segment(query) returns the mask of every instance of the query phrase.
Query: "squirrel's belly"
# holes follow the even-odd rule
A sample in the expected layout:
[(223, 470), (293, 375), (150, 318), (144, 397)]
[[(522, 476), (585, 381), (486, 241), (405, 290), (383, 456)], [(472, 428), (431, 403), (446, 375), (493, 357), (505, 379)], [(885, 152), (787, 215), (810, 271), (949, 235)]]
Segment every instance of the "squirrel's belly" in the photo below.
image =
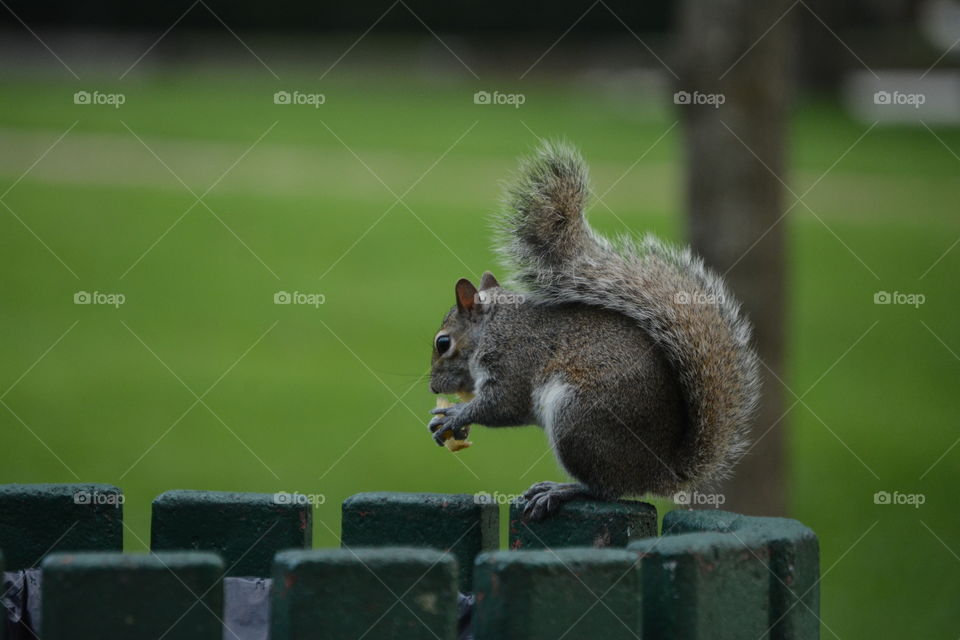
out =
[(532, 399), (533, 410), (539, 425), (549, 432), (556, 423), (557, 417), (572, 397), (572, 386), (558, 377), (554, 377), (533, 390)]
[(687, 453), (682, 445), (687, 425), (682, 410), (676, 406), (680, 401), (679, 392), (663, 382), (663, 375), (644, 380), (625, 379), (623, 388), (582, 389), (557, 374), (533, 391), (534, 413), (545, 430), (558, 462), (569, 475), (593, 489), (614, 495), (670, 494), (681, 488), (686, 480), (684, 461)]

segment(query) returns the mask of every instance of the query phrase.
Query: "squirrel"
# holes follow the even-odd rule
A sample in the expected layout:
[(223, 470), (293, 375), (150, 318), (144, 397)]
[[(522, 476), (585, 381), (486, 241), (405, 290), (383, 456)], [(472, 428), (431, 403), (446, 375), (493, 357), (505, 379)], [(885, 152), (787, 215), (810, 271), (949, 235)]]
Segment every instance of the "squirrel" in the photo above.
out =
[(521, 163), (517, 181), (507, 190), (504, 209), (497, 221), (497, 249), (521, 290), (503, 288), (488, 270), (477, 287), (465, 278), (455, 284), (455, 300), (433, 341), (430, 389), (435, 394), (469, 392), (475, 396), (450, 408), (434, 409), (428, 427), (438, 445), (450, 434), (461, 440), (470, 424), (494, 427), (537, 425), (543, 428), (558, 462), (575, 483), (538, 482), (525, 492), (524, 518), (538, 521), (572, 499), (615, 500), (627, 495), (669, 495), (710, 486), (727, 477), (747, 447), (749, 431), (759, 396), (758, 358), (751, 344), (751, 327), (721, 279), (687, 249), (672, 248), (649, 234), (638, 242), (624, 236), (613, 243), (593, 232), (584, 215), (590, 192), (588, 170), (578, 151), (566, 143), (546, 142)]

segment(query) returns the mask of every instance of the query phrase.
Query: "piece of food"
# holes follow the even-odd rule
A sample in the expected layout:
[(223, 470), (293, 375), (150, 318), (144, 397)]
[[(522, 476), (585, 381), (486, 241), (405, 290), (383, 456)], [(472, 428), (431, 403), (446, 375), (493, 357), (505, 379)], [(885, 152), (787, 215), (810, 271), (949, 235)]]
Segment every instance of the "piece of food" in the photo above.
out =
[[(454, 453), (473, 445), (471, 441), (456, 439), (452, 432), (448, 432), (444, 434), (444, 444), (447, 449)], [(436, 402), (436, 407), (442, 409), (450, 408), (456, 404), (439, 395)], [(458, 392), (458, 397), (467, 402), (473, 395), (465, 392)], [(467, 435), (469, 432), (469, 425), (463, 429)]]

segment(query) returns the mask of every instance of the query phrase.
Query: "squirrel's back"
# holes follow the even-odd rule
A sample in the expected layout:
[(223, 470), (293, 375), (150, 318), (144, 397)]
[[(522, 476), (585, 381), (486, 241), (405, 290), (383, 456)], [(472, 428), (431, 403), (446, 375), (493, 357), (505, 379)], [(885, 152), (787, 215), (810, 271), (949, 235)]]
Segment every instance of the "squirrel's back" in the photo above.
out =
[(749, 428), (759, 395), (758, 360), (750, 344), (750, 326), (720, 278), (687, 251), (671, 248), (649, 235), (639, 242), (623, 237), (613, 243), (597, 235), (585, 221), (584, 210), (590, 193), (586, 167), (577, 152), (564, 144), (546, 143), (521, 166), (517, 182), (508, 193), (505, 213), (500, 220), (499, 250), (518, 281), (539, 305), (577, 304), (605, 309), (627, 317), (647, 335), (676, 378), (685, 406), (684, 455), (675, 461), (676, 489), (708, 485), (725, 477), (746, 449)]

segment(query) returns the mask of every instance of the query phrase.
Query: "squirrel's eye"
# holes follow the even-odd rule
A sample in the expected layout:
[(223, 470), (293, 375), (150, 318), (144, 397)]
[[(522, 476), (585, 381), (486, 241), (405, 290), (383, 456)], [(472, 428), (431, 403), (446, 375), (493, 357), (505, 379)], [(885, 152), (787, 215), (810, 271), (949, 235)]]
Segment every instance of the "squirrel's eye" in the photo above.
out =
[(449, 350), (452, 344), (452, 338), (448, 335), (444, 334), (437, 337), (436, 340), (436, 347), (439, 354), (442, 355)]

